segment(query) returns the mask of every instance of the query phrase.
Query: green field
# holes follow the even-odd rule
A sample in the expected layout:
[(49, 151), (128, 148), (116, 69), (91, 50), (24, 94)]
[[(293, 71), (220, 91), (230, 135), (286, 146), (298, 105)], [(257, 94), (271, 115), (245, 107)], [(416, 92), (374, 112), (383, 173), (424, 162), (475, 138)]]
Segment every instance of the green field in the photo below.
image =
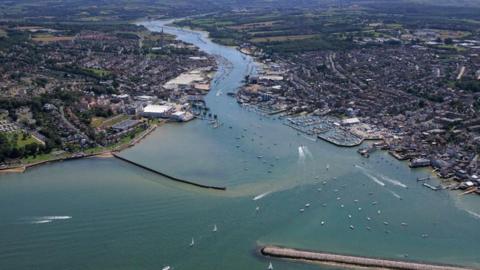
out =
[(39, 144), (39, 142), (30, 135), (28, 135), (24, 136), (21, 132), (13, 132), (11, 133), (6, 133), (7, 135), (8, 140), (10, 141), (11, 145), (15, 145), (18, 148), (24, 147), (29, 144), (34, 143)]

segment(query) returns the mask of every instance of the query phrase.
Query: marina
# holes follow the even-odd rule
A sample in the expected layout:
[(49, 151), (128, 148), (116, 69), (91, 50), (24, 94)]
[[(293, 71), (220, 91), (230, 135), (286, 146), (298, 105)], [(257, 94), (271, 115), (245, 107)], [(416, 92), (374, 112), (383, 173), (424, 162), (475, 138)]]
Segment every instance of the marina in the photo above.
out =
[(301, 116), (293, 118), (287, 118), (285, 124), (290, 127), (309, 136), (315, 136), (321, 139), (340, 147), (351, 147), (360, 145), (363, 141), (363, 139), (352, 133), (340, 125), (341, 121), (337, 119), (331, 117), (317, 116)]

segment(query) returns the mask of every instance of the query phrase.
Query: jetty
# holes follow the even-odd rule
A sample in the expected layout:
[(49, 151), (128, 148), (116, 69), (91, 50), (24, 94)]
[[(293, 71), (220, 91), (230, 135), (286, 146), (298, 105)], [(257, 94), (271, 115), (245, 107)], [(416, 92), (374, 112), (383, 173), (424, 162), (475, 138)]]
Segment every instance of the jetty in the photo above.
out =
[(226, 187), (222, 187), (216, 186), (206, 185), (186, 180), (175, 177), (164, 173), (133, 161), (121, 156), (116, 153), (112, 153), (113, 157), (143, 169), (153, 173), (164, 177), (174, 181), (186, 184), (193, 186), (202, 188), (207, 189), (211, 189), (215, 190), (224, 191), (226, 190)]
[(266, 246), (261, 249), (261, 253), (266, 256), (311, 262), (316, 263), (342, 265), (349, 268), (353, 267), (368, 268), (390, 269), (401, 270), (473, 270), (473, 268), (468, 268), (457, 266), (434, 264), (420, 262), (416, 262), (384, 259), (345, 255), (323, 252), (317, 252), (300, 250), (275, 246)]
[(427, 183), (423, 183), (423, 187), (424, 186), (431, 189), (435, 191), (438, 191), (439, 189), (439, 187), (431, 185)]

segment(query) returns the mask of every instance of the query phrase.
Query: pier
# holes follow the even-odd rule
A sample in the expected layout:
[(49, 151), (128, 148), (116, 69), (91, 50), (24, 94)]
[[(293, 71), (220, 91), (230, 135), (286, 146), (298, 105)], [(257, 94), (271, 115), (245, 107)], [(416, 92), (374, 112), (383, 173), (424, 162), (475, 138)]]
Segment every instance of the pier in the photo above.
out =
[(343, 255), (331, 253), (307, 251), (273, 246), (266, 246), (261, 249), (261, 253), (266, 256), (289, 259), (307, 261), (315, 263), (319, 263), (341, 265), (351, 268), (351, 267), (374, 268), (402, 270), (473, 270), (473, 268), (468, 268), (456, 266), (443, 265), (418, 262), (414, 262), (374, 258), (370, 258), (358, 256)]
[(225, 191), (227, 187), (222, 187), (207, 185), (202, 184), (182, 179), (163, 173), (159, 171), (140, 164), (118, 155), (117, 153), (112, 153), (113, 156), (118, 159), (126, 162), (136, 166), (153, 173), (164, 177), (174, 181), (202, 188), (209, 189), (217, 190), (221, 191)]

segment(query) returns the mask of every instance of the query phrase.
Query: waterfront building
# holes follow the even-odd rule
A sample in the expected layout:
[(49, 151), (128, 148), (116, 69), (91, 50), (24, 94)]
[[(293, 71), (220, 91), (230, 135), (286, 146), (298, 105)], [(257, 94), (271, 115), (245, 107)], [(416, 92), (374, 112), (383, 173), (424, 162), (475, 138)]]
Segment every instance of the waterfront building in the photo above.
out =
[(172, 106), (168, 105), (147, 105), (144, 109), (143, 107), (143, 112), (140, 114), (145, 117), (160, 118), (169, 118), (174, 109)]

